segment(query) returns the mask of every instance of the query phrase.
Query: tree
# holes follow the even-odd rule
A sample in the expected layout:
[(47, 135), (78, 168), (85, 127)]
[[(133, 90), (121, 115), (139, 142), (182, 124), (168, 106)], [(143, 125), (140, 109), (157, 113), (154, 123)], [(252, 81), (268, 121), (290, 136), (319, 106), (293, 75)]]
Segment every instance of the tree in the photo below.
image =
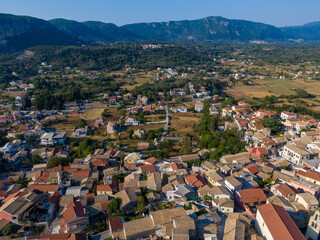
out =
[(145, 198), (143, 196), (139, 196), (138, 199), (137, 209), (140, 213), (144, 211), (145, 209)]
[(116, 198), (112, 199), (112, 200), (108, 206), (108, 212), (111, 214), (117, 213), (119, 209), (121, 201), (123, 201), (119, 198)]
[(85, 128), (86, 124), (85, 120), (81, 118), (79, 123), (77, 127), (80, 128)]
[(15, 182), (18, 184), (19, 184), (24, 188), (26, 188), (27, 187), (29, 182), (33, 180), (25, 178), (24, 178), (20, 178)]
[(186, 155), (191, 153), (192, 151), (192, 144), (191, 137), (187, 136), (186, 135), (183, 139), (182, 143), (182, 147), (180, 151), (182, 154)]
[(184, 91), (186, 95), (190, 95), (190, 89), (188, 84), (185, 84), (184, 89)]
[(27, 93), (22, 100), (22, 109), (25, 109), (23, 110), (30, 108), (32, 105), (30, 98), (29, 93)]
[(299, 88), (300, 89), (296, 89), (296, 93), (297, 97), (303, 98), (307, 98), (311, 96), (310, 95), (306, 90)]
[(67, 166), (70, 162), (71, 161), (67, 158), (56, 157), (52, 157), (48, 160), (47, 165), (47, 169), (49, 169), (59, 166)]
[(8, 236), (14, 234), (19, 230), (19, 226), (18, 226), (14, 224), (11, 223), (4, 227), (3, 231), (2, 229), (2, 234), (6, 236)]
[(32, 155), (31, 160), (32, 163), (35, 164), (39, 164), (42, 160), (42, 158), (38, 155)]
[(282, 127), (282, 126), (281, 122), (277, 120), (277, 119), (273, 117), (265, 116), (261, 122), (265, 127), (270, 128), (273, 134), (277, 134), (281, 131)]
[(205, 201), (211, 201), (212, 199), (212, 197), (208, 195), (205, 195), (204, 198)]

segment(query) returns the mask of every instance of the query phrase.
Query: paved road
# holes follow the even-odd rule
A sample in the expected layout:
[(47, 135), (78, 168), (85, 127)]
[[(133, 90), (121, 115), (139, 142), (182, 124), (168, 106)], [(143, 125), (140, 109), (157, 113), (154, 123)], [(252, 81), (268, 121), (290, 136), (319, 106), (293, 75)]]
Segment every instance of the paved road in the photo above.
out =
[(169, 111), (167, 105), (166, 107), (166, 117), (165, 126), (164, 130), (166, 130), (163, 132), (167, 133), (169, 129), (170, 120), (169, 117)]

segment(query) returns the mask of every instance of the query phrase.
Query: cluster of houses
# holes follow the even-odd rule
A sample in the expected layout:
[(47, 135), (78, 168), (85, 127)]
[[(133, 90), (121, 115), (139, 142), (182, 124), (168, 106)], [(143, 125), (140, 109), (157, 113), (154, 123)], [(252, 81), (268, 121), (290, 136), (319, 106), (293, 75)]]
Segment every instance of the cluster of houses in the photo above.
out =
[(24, 84), (22, 80), (17, 80), (15, 81), (11, 81), (10, 83), (10, 87), (9, 87), (5, 90), (9, 92), (13, 92), (22, 91), (27, 92), (35, 89), (34, 85), (32, 83), (26, 84), (25, 82)]
[[(202, 150), (197, 153), (179, 156), (171, 159), (158, 159), (154, 157), (147, 158), (138, 153), (127, 153), (117, 150), (96, 149), (94, 153), (83, 159), (76, 159), (68, 165), (47, 169), (47, 163), (35, 164), (30, 171), (11, 171), (1, 174), (0, 187), (0, 195), (1, 199), (0, 216), (5, 225), (12, 223), (19, 225), (23, 220), (27, 219), (47, 226), (47, 231), (37, 239), (84, 239), (88, 237), (84, 232), (86, 226), (95, 223), (96, 216), (104, 213), (109, 236), (115, 239), (237, 239), (283, 239), (317, 239), (320, 233), (319, 220), (313, 216), (319, 213), (320, 173), (307, 166), (297, 165), (281, 157), (270, 158), (266, 163), (264, 152), (259, 150), (224, 156), (220, 162), (204, 161), (202, 156), (210, 150)], [(125, 221), (123, 217), (111, 214), (107, 208), (114, 198), (120, 199), (119, 211), (129, 214), (136, 214), (139, 196), (144, 196), (150, 213), (135, 220)], [(43, 151), (33, 151), (32, 154), (39, 154), (44, 158), (65, 153), (55, 146), (48, 149), (44, 146)], [(30, 179), (26, 187), (17, 183), (19, 178)], [(201, 160), (201, 165), (188, 167), (187, 162)], [(157, 205), (168, 203), (164, 210), (157, 210)], [(309, 222), (310, 213), (314, 213)], [(117, 176), (123, 176), (121, 181)], [(305, 238), (301, 230), (306, 234)]]
[[(95, 226), (99, 221), (103, 223), (105, 234), (114, 239), (240, 239), (318, 239), (320, 235), (319, 208), (320, 184), (320, 131), (319, 122), (314, 118), (285, 111), (278, 116), (275, 112), (267, 110), (252, 111), (251, 106), (240, 100), (237, 105), (221, 108), (221, 104), (213, 103), (210, 107), (210, 114), (228, 116), (231, 120), (218, 127), (222, 131), (226, 129), (236, 129), (242, 132), (242, 138), (247, 144), (247, 151), (236, 154), (222, 156), (220, 161), (209, 161), (207, 155), (216, 149), (196, 149), (192, 154), (163, 159), (147, 156), (139, 152), (127, 152), (123, 150), (98, 148), (84, 158), (73, 159), (62, 166), (50, 167), (47, 160), (54, 158), (68, 158), (70, 147), (67, 143), (67, 134), (62, 131), (48, 131), (43, 127), (58, 120), (52, 113), (28, 112), (15, 111), (0, 117), (0, 123), (6, 124), (8, 141), (0, 148), (3, 158), (8, 162), (0, 175), (0, 231), (10, 224), (18, 225), (23, 233), (24, 225), (32, 222), (46, 227), (42, 234), (34, 239), (89, 239), (88, 226)], [(276, 135), (260, 121), (266, 116), (277, 119), (282, 125), (282, 134)], [(93, 126), (106, 128), (108, 134), (114, 134), (119, 124), (97, 119)], [(148, 98), (138, 95), (133, 112), (148, 106)], [(142, 124), (132, 114), (124, 117), (124, 126), (133, 126)], [(73, 137), (87, 136), (88, 127), (73, 129)], [(24, 162), (40, 157), (41, 164), (34, 164), (31, 169), (26, 167)], [(108, 206), (114, 203), (114, 199), (120, 199), (117, 211), (122, 214), (114, 214)], [(140, 140), (145, 134), (145, 130), (137, 129), (132, 134)], [(145, 200), (143, 213), (137, 210), (141, 197)], [(138, 150), (149, 149), (149, 142), (138, 144)], [(199, 112), (203, 110), (203, 103), (195, 102), (195, 111)], [(78, 107), (76, 103), (67, 103), (65, 107), (71, 109)], [(183, 107), (179, 107), (175, 112), (184, 112)], [(201, 92), (205, 94), (207, 89), (201, 87)], [(39, 121), (39, 114), (46, 118)], [(175, 94), (181, 90), (175, 88)], [(131, 94), (126, 97), (131, 100)]]

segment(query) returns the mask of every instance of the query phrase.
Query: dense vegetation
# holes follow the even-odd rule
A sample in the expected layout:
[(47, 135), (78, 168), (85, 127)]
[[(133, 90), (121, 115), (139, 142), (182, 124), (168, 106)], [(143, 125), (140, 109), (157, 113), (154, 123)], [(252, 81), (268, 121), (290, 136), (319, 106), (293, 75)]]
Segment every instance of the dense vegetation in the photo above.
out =
[(204, 110), (202, 118), (197, 128), (198, 131), (201, 136), (201, 140), (199, 145), (200, 149), (212, 149), (211, 157), (217, 160), (219, 160), (221, 156), (228, 154), (235, 154), (240, 152), (245, 151), (245, 142), (241, 141), (241, 132), (239, 132), (235, 129), (222, 131), (223, 132), (219, 131), (219, 125), (225, 121), (218, 115), (213, 116), (209, 115), (208, 104), (206, 104)]

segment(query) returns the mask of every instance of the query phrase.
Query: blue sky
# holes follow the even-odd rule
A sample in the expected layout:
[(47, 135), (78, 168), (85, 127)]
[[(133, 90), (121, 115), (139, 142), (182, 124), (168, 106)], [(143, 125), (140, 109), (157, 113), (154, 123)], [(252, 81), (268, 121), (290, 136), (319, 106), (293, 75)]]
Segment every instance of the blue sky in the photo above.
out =
[(94, 20), (106, 22), (111, 22), (120, 25), (131, 23), (191, 19), (196, 19), (208, 16), (221, 16), (233, 19), (241, 19), (261, 22), (278, 26), (300, 25), (314, 21), (320, 21), (320, 0), (215, 0), (0, 0), (0, 12), (7, 13), (32, 16), (45, 19), (62, 18), (71, 19), (79, 21)]

